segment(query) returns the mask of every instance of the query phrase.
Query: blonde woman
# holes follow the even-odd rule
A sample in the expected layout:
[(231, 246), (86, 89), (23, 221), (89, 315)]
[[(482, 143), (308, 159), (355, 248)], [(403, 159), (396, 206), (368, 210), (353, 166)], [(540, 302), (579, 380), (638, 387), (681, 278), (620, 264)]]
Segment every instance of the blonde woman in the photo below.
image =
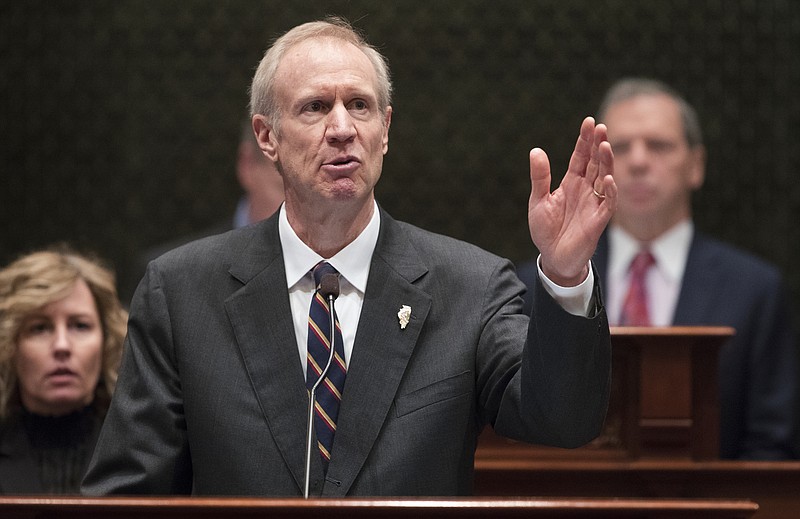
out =
[(18, 259), (0, 271), (0, 494), (23, 494), (38, 493), (61, 494), (77, 493), (114, 388), (127, 322), (127, 313), (119, 302), (113, 272), (96, 260), (65, 249), (35, 252)]

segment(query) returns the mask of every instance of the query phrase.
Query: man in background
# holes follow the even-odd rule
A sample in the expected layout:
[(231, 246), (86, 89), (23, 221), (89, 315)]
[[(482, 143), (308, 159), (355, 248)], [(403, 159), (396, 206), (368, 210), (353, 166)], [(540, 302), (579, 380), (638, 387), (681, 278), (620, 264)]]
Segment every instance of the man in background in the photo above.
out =
[(260, 149), (253, 133), (251, 122), (249, 118), (242, 123), (241, 136), (237, 152), (237, 159), (236, 170), (237, 178), (244, 192), (237, 206), (232, 228), (239, 228), (266, 219), (277, 211), (284, 198), (284, 190), (283, 181), (273, 162), (266, 159)]
[[(679, 95), (664, 83), (647, 79), (625, 79), (610, 87), (597, 117), (608, 126), (608, 137), (615, 154), (615, 178), (619, 191), (618, 208), (607, 231), (602, 236), (593, 260), (600, 273), (610, 324), (628, 326), (719, 325), (735, 327), (736, 335), (720, 350), (719, 367), (720, 399), (720, 454), (721, 458), (773, 460), (794, 458), (797, 377), (796, 350), (785, 287), (778, 269), (759, 258), (697, 232), (692, 221), (691, 195), (702, 186), (705, 173), (705, 153), (700, 125), (695, 110)], [(531, 264), (519, 266), (519, 276), (530, 286)]]
[(122, 295), (123, 301), (127, 304), (146, 269), (147, 263), (164, 253), (190, 241), (204, 237), (225, 232), (232, 229), (244, 227), (265, 219), (277, 211), (284, 199), (283, 180), (273, 163), (264, 157), (255, 138), (249, 118), (242, 122), (236, 158), (236, 176), (243, 193), (238, 202), (235, 212), (231, 218), (197, 232), (171, 240), (148, 249), (137, 258), (136, 275), (132, 277), (133, 285), (127, 288)]

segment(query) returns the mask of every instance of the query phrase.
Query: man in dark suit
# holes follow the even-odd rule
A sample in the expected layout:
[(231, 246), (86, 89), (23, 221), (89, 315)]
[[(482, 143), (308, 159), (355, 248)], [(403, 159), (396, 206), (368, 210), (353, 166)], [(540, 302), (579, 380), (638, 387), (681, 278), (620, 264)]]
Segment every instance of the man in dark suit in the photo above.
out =
[[(611, 324), (668, 326), (673, 325), (722, 325), (734, 327), (737, 333), (721, 350), (719, 364), (720, 390), (720, 457), (773, 460), (794, 458), (794, 447), (797, 379), (796, 347), (790, 322), (787, 293), (777, 268), (747, 253), (696, 232), (691, 219), (691, 194), (703, 184), (705, 165), (705, 155), (699, 122), (695, 111), (682, 97), (661, 82), (644, 79), (623, 79), (608, 91), (598, 117), (608, 125), (608, 135), (615, 154), (615, 177), (619, 190), (618, 208), (606, 233), (602, 236), (593, 260), (601, 277)], [(637, 322), (634, 258), (650, 255), (643, 276), (647, 322)], [(531, 265), (520, 265), (519, 276), (529, 285), (533, 284)]]
[[(251, 88), (253, 127), (263, 152), (283, 174), (286, 199), (278, 214), (259, 224), (189, 244), (152, 261), (132, 303), (128, 337), (117, 390), (82, 489), (86, 494), (170, 494), (301, 495), (307, 473), (311, 496), (470, 494), (477, 435), (486, 424), (511, 438), (567, 447), (582, 445), (600, 433), (609, 392), (610, 346), (607, 322), (589, 262), (597, 241), (615, 208), (613, 159), (603, 126), (585, 119), (569, 168), (557, 193), (550, 193), (549, 160), (538, 148), (530, 154), (532, 189), (528, 215), (533, 240), (540, 249), (541, 281), (536, 287), (532, 317), (521, 314), (523, 288), (509, 262), (467, 244), (396, 221), (376, 205), (374, 191), (388, 147), (391, 85), (385, 59), (340, 19), (299, 25), (278, 39), (260, 63)], [(313, 455), (305, 469), (308, 384), (318, 377), (312, 347), (329, 336), (311, 326), (314, 308), (331, 305), (321, 292), (333, 294), (342, 336), (335, 340), (335, 369), (347, 369), (343, 386), (329, 377), (320, 389), (327, 399), (314, 407)], [(312, 272), (331, 266), (338, 271), (338, 290), (312, 279)], [(330, 418), (320, 429), (317, 419)]]

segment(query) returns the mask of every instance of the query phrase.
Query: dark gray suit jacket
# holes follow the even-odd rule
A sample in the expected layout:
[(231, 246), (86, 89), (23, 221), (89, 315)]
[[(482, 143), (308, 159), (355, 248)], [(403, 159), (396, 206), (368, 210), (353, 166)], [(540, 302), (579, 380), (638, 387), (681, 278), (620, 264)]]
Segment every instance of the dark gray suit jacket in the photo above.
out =
[[(509, 262), (470, 245), (398, 222), (382, 211), (381, 226), (344, 389), (332, 457), (326, 478), (317, 456), (312, 456), (311, 494), (329, 496), (362, 495), (455, 495), (471, 493), (475, 443), (482, 426), (490, 424), (501, 434), (522, 440), (569, 447), (579, 446), (597, 436), (603, 424), (609, 391), (610, 345), (607, 320), (601, 305), (590, 319), (569, 315), (538, 286), (532, 322), (521, 312), (523, 287)], [(128, 336), (117, 389), (83, 487), (86, 494), (166, 494), (299, 495), (303, 494), (307, 393), (298, 357), (278, 232), (277, 215), (259, 224), (189, 244), (152, 261), (132, 303)], [(407, 328), (400, 329), (397, 314), (402, 304), (413, 308)]]
[[(736, 335), (721, 349), (719, 362), (720, 412), (720, 454), (721, 458), (775, 460), (796, 458), (798, 395), (798, 372), (795, 336), (789, 318), (790, 307), (785, 285), (777, 268), (752, 255), (695, 231), (690, 249), (674, 318), (673, 325), (713, 325), (730, 326), (736, 329)], [(594, 257), (596, 267), (604, 283), (607, 270), (609, 246), (606, 232), (601, 238)], [(534, 266), (533, 262), (519, 267), (520, 278), (528, 284), (533, 284)]]

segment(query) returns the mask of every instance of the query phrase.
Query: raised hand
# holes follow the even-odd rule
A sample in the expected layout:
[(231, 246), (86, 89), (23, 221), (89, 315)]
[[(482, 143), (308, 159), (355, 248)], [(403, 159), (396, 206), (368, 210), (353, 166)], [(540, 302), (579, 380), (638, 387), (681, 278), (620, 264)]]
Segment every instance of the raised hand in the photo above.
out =
[(613, 153), (607, 138), (606, 126), (602, 124), (595, 125), (594, 119), (588, 116), (583, 122), (567, 171), (560, 185), (554, 192), (550, 192), (551, 176), (549, 159), (543, 150), (535, 147), (530, 153), (530, 174), (532, 187), (528, 211), (528, 219), (531, 238), (541, 254), (541, 264), (544, 274), (552, 281), (562, 286), (575, 286), (584, 280), (588, 274), (588, 263), (595, 250), (599, 238), (616, 209), (617, 197), (617, 188), (613, 178)]

